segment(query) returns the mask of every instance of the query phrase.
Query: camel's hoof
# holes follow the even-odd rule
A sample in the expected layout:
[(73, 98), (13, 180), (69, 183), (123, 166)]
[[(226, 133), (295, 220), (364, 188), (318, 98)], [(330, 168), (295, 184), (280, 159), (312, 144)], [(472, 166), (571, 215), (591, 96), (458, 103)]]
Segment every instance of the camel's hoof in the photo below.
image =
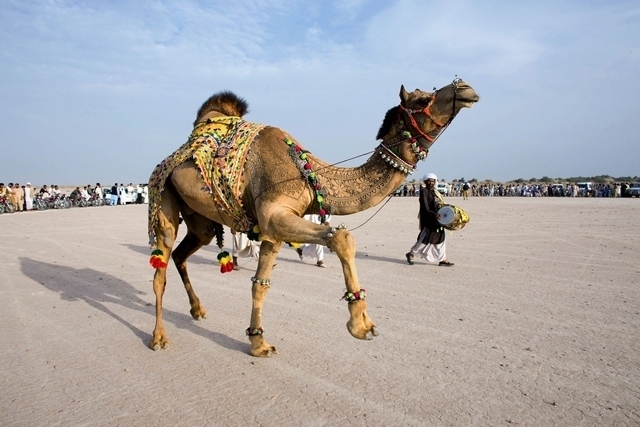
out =
[(251, 348), (250, 354), (255, 357), (260, 357), (267, 358), (272, 356), (278, 353), (276, 348), (273, 346), (267, 346), (266, 348), (252, 349)]
[(372, 340), (374, 336), (378, 336), (379, 333), (376, 327), (373, 324), (369, 330), (364, 327), (359, 327), (357, 328), (350, 325), (350, 322), (347, 322), (347, 328), (350, 334), (355, 338), (365, 340)]
[(167, 349), (169, 346), (169, 340), (165, 338), (160, 338), (158, 339), (153, 339), (149, 344), (149, 346), (152, 350), (157, 351), (161, 349)]
[(191, 308), (190, 313), (195, 320), (199, 320), (207, 318), (206, 317), (206, 310), (203, 308), (199, 306), (200, 307)]
[(366, 332), (366, 340), (373, 340), (374, 337), (379, 335), (379, 333), (376, 327), (374, 325), (371, 330)]

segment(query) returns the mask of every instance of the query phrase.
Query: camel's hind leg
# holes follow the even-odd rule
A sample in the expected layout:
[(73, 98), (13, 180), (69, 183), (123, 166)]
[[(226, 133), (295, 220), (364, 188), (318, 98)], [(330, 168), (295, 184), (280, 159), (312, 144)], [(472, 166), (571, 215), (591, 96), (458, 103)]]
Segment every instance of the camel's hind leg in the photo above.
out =
[(260, 253), (258, 265), (255, 276), (252, 279), (252, 309), (250, 326), (246, 332), (251, 342), (250, 354), (257, 357), (269, 357), (277, 352), (276, 348), (267, 343), (263, 336), (262, 319), (262, 308), (267, 292), (270, 287), (270, 275), (275, 261), (282, 244), (282, 241), (274, 244), (267, 241), (263, 241), (260, 248)]
[(153, 281), (153, 288), (156, 298), (156, 321), (152, 339), (148, 345), (152, 350), (164, 349), (170, 344), (163, 324), (162, 311), (162, 300), (166, 284), (166, 269), (173, 245), (177, 236), (179, 212), (177, 200), (170, 186), (166, 187), (162, 194), (161, 205), (158, 215), (158, 221), (155, 228), (156, 236), (156, 246), (162, 253), (161, 257), (165, 266), (156, 269)]
[(188, 295), (191, 308), (190, 312), (193, 318), (197, 320), (206, 318), (206, 310), (202, 306), (199, 299), (193, 289), (187, 271), (186, 260), (203, 246), (209, 244), (215, 235), (215, 223), (199, 214), (195, 212), (184, 216), (188, 231), (185, 237), (172, 253), (172, 257), (180, 275)]

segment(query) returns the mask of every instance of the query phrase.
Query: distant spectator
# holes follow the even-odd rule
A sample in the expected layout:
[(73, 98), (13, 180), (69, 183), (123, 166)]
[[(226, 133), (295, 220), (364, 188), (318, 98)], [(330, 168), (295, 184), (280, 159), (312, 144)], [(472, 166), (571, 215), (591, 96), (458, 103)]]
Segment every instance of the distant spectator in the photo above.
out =
[(76, 202), (83, 196), (79, 187), (76, 187), (71, 193), (69, 196), (69, 197), (72, 201)]
[(94, 193), (98, 199), (102, 199), (104, 195), (103, 196), (103, 191), (101, 186), (100, 183), (97, 183), (94, 189)]
[(115, 183), (111, 188), (110, 201), (110, 205), (112, 206), (116, 206), (118, 203), (118, 183)]
[(40, 189), (39, 194), (40, 194), (42, 198), (49, 198), (51, 195), (47, 186), (48, 185), (42, 185), (44, 186)]
[(14, 197), (16, 209), (18, 211), (23, 211), (24, 207), (24, 190), (20, 187), (19, 183), (15, 183), (14, 186)]
[(25, 197), (25, 208), (28, 212), (29, 211), (33, 210), (33, 206), (34, 190), (30, 182), (27, 182), (26, 187), (24, 191)]

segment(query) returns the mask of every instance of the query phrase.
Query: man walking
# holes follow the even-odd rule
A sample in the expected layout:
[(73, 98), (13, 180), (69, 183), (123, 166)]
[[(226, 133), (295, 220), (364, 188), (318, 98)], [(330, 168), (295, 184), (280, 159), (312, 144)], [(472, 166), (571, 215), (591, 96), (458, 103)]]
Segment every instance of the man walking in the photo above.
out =
[(465, 182), (462, 187), (462, 190), (463, 200), (468, 200), (469, 191), (470, 187), (468, 183), (469, 182)]
[(417, 255), (429, 262), (433, 263), (437, 262), (439, 266), (445, 266), (449, 267), (455, 265), (447, 260), (446, 253), (445, 230), (438, 221), (440, 217), (438, 210), (442, 203), (441, 197), (435, 189), (437, 178), (436, 174), (428, 173), (423, 179), (425, 186), (421, 191), (419, 200), (420, 206), (419, 214), (420, 230), (417, 241), (406, 255), (406, 258), (409, 265), (414, 265), (413, 257)]

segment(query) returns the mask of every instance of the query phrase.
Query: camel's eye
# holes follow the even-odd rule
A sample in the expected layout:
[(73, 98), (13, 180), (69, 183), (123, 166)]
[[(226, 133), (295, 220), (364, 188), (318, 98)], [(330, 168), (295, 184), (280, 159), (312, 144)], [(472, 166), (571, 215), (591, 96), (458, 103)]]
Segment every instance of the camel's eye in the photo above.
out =
[(423, 108), (427, 107), (430, 101), (430, 99), (421, 99), (417, 101), (418, 106), (422, 108)]

